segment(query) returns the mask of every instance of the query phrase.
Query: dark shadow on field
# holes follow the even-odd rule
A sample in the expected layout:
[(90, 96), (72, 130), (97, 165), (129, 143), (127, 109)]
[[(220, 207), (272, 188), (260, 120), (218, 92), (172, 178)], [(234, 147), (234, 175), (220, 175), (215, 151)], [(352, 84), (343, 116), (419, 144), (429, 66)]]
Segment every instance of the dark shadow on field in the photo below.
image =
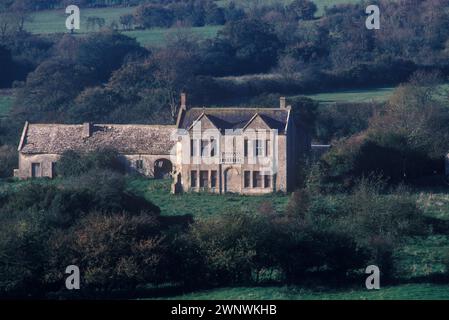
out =
[(424, 221), (426, 225), (430, 226), (433, 234), (448, 234), (449, 232), (449, 220), (445, 220), (437, 218), (431, 217), (426, 217), (425, 216)]

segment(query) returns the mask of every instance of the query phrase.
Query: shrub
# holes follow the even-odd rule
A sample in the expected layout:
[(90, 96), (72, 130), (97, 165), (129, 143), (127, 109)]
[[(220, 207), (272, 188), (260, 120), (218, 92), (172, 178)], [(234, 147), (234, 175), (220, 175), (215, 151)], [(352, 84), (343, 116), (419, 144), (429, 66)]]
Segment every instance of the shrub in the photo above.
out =
[(160, 214), (160, 209), (152, 203), (141, 197), (125, 191), (125, 185), (123, 176), (106, 171), (102, 171), (70, 179), (66, 181), (60, 186), (37, 183), (32, 183), (19, 188), (16, 192), (6, 195), (5, 202), (0, 208), (0, 212), (9, 212), (32, 211), (41, 212), (47, 223), (52, 226), (65, 227), (69, 226), (92, 210), (108, 213), (125, 211), (132, 214), (138, 214), (142, 212)]
[(72, 264), (78, 265), (83, 272), (81, 287), (88, 293), (97, 290), (110, 294), (115, 290), (134, 290), (138, 284), (159, 284), (162, 271), (160, 266), (165, 254), (166, 248), (163, 235), (159, 232), (159, 223), (156, 215), (148, 214), (133, 216), (125, 214), (118, 214), (106, 215), (98, 213), (91, 213), (82, 219), (67, 232), (58, 229), (48, 243), (51, 250), (57, 253), (51, 263), (48, 278), (51, 282), (61, 282), (61, 266)]
[(254, 266), (254, 260), (256, 253), (256, 240), (250, 230), (254, 223), (249, 215), (240, 214), (229, 214), (198, 221), (193, 225), (190, 234), (190, 239), (198, 248), (200, 253), (204, 258), (206, 266), (206, 272), (203, 277), (202, 281), (206, 280), (210, 284), (218, 285), (229, 284), (239, 284), (251, 282), (252, 277), (252, 273)]
[(110, 170), (122, 173), (125, 172), (125, 166), (120, 154), (116, 150), (105, 148), (106, 149), (101, 149), (85, 154), (75, 151), (70, 150), (63, 153), (56, 166), (56, 174), (67, 177), (72, 176), (77, 176), (95, 170)]
[(42, 281), (44, 277), (47, 265), (46, 260), (49, 253), (45, 244), (48, 238), (48, 227), (44, 222), (41, 216), (38, 212), (20, 212), (18, 211), (13, 214), (8, 214), (4, 213), (0, 214), (0, 251), (1, 255), (0, 264), (0, 297), (31, 297), (41, 296), (44, 292)]
[(14, 147), (7, 145), (3, 145), (5, 146), (0, 146), (0, 178), (2, 178), (11, 177), (13, 174), (13, 170), (17, 165), (18, 160), (17, 151)]

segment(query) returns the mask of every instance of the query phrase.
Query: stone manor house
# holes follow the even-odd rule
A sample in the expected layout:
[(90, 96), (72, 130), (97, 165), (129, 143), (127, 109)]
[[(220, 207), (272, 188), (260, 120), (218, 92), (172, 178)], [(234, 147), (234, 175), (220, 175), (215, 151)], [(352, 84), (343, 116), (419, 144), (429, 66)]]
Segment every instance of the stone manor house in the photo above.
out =
[(291, 107), (286, 105), (285, 97), (280, 98), (279, 108), (189, 108), (186, 104), (186, 95), (182, 93), (180, 110), (175, 125), (93, 124), (37, 124), (25, 123), (18, 149), (19, 153), (19, 168), (15, 170), (14, 175), (22, 179), (55, 176), (55, 164), (64, 152), (68, 150), (87, 152), (105, 148), (113, 148), (119, 152), (130, 173), (136, 173), (155, 178), (173, 178), (172, 192), (205, 191), (217, 193), (229, 192), (247, 194), (257, 194), (293, 190), (296, 180), (299, 154), (307, 151), (310, 144), (308, 137), (291, 113)]

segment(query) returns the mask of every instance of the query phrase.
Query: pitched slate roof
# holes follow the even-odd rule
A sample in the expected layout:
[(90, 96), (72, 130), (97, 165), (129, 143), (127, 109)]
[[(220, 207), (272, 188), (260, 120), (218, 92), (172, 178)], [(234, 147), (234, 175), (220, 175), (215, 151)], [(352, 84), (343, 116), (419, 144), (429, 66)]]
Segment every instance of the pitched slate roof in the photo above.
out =
[(277, 129), (279, 133), (284, 133), (288, 121), (289, 109), (271, 108), (192, 108), (185, 111), (181, 117), (179, 123), (179, 128), (187, 129), (204, 113), (220, 130), (233, 129), (243, 129), (248, 122), (253, 118), (255, 114), (259, 114), (264, 121), (273, 129)]
[(67, 150), (74, 150), (84, 152), (92, 151), (99, 148), (113, 148), (119, 152), (125, 154), (140, 154), (169, 155), (172, 148), (175, 142), (171, 140), (171, 136), (176, 126), (125, 125), (107, 124), (92, 124), (92, 133), (90, 137), (83, 137), (83, 125), (43, 124), (26, 124), (23, 133), (19, 149), (22, 153), (29, 154), (60, 154)]

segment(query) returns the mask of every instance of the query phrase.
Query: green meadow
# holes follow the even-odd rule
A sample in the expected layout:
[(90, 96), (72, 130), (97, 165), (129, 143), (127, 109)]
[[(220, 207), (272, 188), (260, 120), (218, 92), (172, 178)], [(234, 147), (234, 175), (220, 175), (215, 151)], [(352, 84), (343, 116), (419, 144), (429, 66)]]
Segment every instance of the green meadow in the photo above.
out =
[(225, 288), (204, 291), (192, 293), (172, 297), (169, 299), (192, 300), (449, 300), (449, 285), (441, 285), (426, 283), (421, 284), (407, 284), (394, 286), (382, 287), (378, 290), (369, 290), (362, 288), (351, 288), (338, 290), (312, 289), (297, 286), (281, 287), (247, 287)]

